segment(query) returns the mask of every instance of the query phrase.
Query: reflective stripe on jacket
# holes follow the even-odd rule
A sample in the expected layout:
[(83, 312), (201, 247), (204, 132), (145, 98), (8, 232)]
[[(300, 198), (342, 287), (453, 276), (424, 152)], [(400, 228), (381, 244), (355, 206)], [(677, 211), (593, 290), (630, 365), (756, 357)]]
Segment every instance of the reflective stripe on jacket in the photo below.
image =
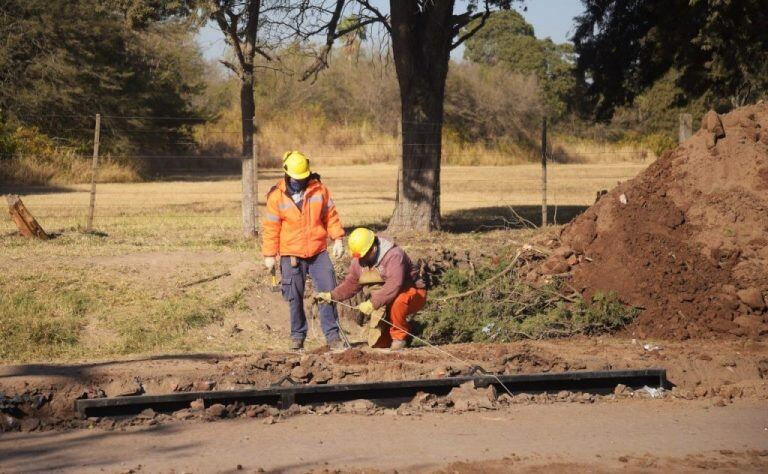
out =
[(278, 254), (285, 256), (295, 256), (303, 258), (310, 258), (326, 250), (328, 237), (334, 240), (342, 237), (344, 233), (336, 207), (329, 191), (320, 180), (318, 175), (312, 174), (306, 188), (301, 208), (296, 204), (288, 193), (285, 180), (281, 179), (267, 194), (266, 209), (262, 223), (263, 235), (262, 252), (264, 256), (274, 256)]

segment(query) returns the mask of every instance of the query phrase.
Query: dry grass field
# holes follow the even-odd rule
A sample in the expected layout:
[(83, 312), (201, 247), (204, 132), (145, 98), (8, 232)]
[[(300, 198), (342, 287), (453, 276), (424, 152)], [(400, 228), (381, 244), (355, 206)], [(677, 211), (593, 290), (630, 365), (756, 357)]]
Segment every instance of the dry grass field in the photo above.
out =
[[(117, 355), (201, 351), (247, 351), (281, 347), (288, 323), (279, 295), (268, 291), (268, 277), (261, 272), (257, 244), (240, 239), (239, 181), (235, 178), (201, 180), (189, 178), (185, 180), (122, 184), (98, 184), (95, 233), (83, 234), (89, 196), (87, 185), (40, 188), (0, 188), (0, 193), (19, 192), (30, 211), (57, 237), (47, 242), (28, 241), (18, 236), (9, 218), (0, 223), (0, 361), (78, 360), (113, 357)], [(540, 202), (539, 167), (532, 165), (505, 167), (444, 167), (442, 209), (448, 231), (428, 236), (403, 236), (401, 242), (416, 254), (426, 248), (475, 249), (492, 243), (505, 249), (522, 244), (532, 231), (523, 229), (511, 209), (536, 223)], [(345, 226), (382, 224), (392, 211), (397, 169), (392, 165), (339, 166), (318, 170), (334, 194)], [(549, 203), (557, 206), (558, 223), (593, 202), (597, 190), (609, 188), (641, 171), (645, 165), (640, 163), (553, 165), (549, 167)], [(276, 171), (266, 171), (259, 183), (261, 198), (279, 176)], [(229, 272), (222, 277), (206, 283), (184, 286), (197, 280)]]
[[(240, 216), (240, 182), (236, 177), (211, 180), (187, 179), (138, 183), (106, 183), (98, 185), (96, 203), (96, 228), (114, 237), (152, 238), (157, 243), (187, 244), (186, 238), (208, 243), (217, 238), (236, 239)], [(442, 169), (442, 213), (449, 217), (459, 214), (471, 216), (473, 212), (482, 212), (484, 217), (492, 217), (492, 209), (510, 206), (539, 206), (541, 201), (540, 181), (541, 171), (539, 165), (526, 165), (505, 167), (487, 166), (468, 167), (447, 166)], [(394, 165), (374, 164), (355, 166), (335, 166), (317, 170), (331, 190), (338, 205), (344, 224), (350, 226), (381, 223), (389, 217), (394, 205), (397, 171)], [(596, 190), (612, 188), (616, 183), (633, 176), (646, 167), (647, 162), (596, 164), (549, 164), (548, 169), (548, 201), (551, 206), (584, 206), (594, 202)], [(85, 224), (89, 199), (89, 185), (81, 184), (56, 187), (0, 188), (0, 192), (18, 192), (45, 228), (50, 230), (74, 228)], [(280, 176), (276, 170), (265, 170), (259, 182), (260, 202), (263, 206), (265, 194)], [(9, 219), (0, 222), (0, 232), (7, 233), (15, 229)]]

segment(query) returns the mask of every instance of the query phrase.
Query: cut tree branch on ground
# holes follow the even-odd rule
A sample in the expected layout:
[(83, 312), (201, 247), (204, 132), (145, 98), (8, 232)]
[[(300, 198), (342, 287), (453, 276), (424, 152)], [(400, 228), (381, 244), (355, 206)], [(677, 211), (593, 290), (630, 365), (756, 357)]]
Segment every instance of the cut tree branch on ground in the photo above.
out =
[(474, 289), (454, 295), (450, 295), (442, 298), (435, 298), (434, 301), (440, 301), (440, 302), (468, 296), (477, 292), (487, 287), (492, 283), (511, 271), (517, 263), (522, 253), (521, 251), (518, 251), (512, 261), (503, 270)]
[(180, 285), (179, 288), (185, 288), (190, 287), (195, 285), (209, 282), (221, 278), (232, 275), (230, 271), (227, 271), (222, 273), (191, 282), (184, 284)]

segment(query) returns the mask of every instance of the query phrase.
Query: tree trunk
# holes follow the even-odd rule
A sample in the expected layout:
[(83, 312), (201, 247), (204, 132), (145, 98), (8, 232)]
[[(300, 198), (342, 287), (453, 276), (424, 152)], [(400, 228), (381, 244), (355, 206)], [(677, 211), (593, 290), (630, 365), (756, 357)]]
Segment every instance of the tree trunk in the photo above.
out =
[(389, 224), (389, 230), (408, 230), (431, 231), (440, 229), (440, 173), (442, 117), (442, 110), (434, 111), (442, 108), (442, 104), (425, 104), (423, 88), (414, 88), (411, 94), (406, 94), (401, 98), (402, 112), (402, 155), (398, 181), (397, 198), (394, 212)]
[(440, 229), (440, 170), (444, 91), (452, 38), (451, 19), (454, 1), (426, 2), (420, 10), (417, 2), (406, 2), (391, 0), (393, 54), (399, 83), (402, 112), (402, 154), (395, 209), (387, 229), (395, 231), (404, 230), (431, 231)]
[(255, 192), (257, 184), (253, 151), (253, 131), (255, 126), (253, 119), (255, 110), (254, 93), (254, 80), (252, 74), (246, 74), (241, 81), (240, 101), (241, 109), (242, 137), (242, 211), (243, 233), (244, 237), (249, 238), (256, 237), (258, 233), (257, 222), (257, 213), (258, 197)]

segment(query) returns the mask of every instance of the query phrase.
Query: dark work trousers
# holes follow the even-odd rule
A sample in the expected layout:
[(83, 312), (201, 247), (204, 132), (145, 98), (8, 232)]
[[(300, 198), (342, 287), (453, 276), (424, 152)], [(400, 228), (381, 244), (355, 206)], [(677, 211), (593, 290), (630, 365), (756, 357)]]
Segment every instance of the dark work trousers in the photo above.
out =
[[(291, 256), (281, 256), (282, 283), (281, 288), (284, 299), (289, 302), (290, 310), (291, 338), (301, 340), (306, 338), (308, 326), (304, 306), (305, 281), (308, 274), (312, 278), (315, 290), (319, 292), (329, 292), (336, 287), (336, 280), (334, 270), (327, 252), (323, 252), (313, 257), (305, 259), (296, 257), (297, 267), (291, 267)], [(321, 328), (328, 342), (333, 342), (340, 338), (337, 320), (337, 312), (335, 306), (330, 304), (319, 303), (319, 316)]]

